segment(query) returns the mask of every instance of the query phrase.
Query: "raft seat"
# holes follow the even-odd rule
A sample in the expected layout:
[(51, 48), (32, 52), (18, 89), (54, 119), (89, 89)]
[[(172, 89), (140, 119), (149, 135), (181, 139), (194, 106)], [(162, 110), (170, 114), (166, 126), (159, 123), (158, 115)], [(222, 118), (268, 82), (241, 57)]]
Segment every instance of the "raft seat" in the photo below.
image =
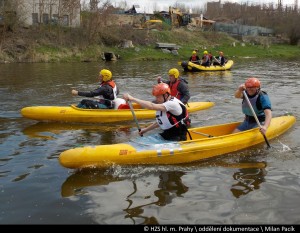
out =
[(120, 104), (118, 108), (119, 109), (130, 109), (129, 105), (127, 104)]

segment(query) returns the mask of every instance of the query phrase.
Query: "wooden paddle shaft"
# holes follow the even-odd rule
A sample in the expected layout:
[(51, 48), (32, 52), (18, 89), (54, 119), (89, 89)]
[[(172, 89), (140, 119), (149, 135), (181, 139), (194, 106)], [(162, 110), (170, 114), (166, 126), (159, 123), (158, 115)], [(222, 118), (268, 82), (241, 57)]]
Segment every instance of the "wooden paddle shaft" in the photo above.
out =
[[(258, 128), (262, 128), (262, 127), (253, 108), (251, 103), (249, 99), (245, 90), (244, 89), (243, 94), (247, 102), (249, 107), (250, 107), (252, 113), (256, 121), (258, 126), (260, 127)], [(265, 134), (261, 132), (268, 147), (269, 148), (271, 147), (269, 142)]]
[[(140, 127), (136, 116), (131, 102), (129, 99), (128, 101), (127, 101), (133, 116), (135, 122), (137, 126), (139, 133), (141, 130), (141, 128)], [(142, 134), (141, 136), (143, 136)]]
[(250, 107), (252, 113), (260, 129), (262, 127), (257, 117), (255, 112), (249, 99), (245, 90), (244, 89), (243, 94), (247, 102), (249, 107)]

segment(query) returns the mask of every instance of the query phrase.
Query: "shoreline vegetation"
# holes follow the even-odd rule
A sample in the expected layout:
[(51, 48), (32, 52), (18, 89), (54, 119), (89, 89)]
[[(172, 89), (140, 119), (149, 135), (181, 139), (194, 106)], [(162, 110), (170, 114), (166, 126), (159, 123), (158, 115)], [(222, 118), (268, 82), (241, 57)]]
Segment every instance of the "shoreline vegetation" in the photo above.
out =
[[(3, 40), (0, 45), (0, 63), (13, 63), (58, 62), (95, 62), (103, 60), (103, 52), (111, 52), (120, 56), (121, 59), (125, 61), (179, 60), (188, 60), (193, 50), (198, 48), (200, 57), (205, 49), (217, 57), (219, 51), (223, 51), (225, 56), (230, 59), (250, 58), (251, 59), (294, 59), (299, 60), (300, 46), (293, 46), (286, 43), (273, 37), (243, 37), (243, 40), (238, 40), (224, 33), (195, 31), (190, 31), (185, 28), (161, 31), (155, 30), (138, 30), (127, 32), (131, 36), (127, 36), (126, 40), (132, 41), (133, 47), (127, 48), (122, 48), (121, 42), (125, 40), (122, 32), (113, 34), (113, 30), (111, 30), (110, 38), (105, 38), (107, 41), (100, 40), (90, 43), (84, 43), (84, 38), (80, 38), (80, 34), (74, 37), (75, 30), (71, 29), (63, 31), (48, 30), (45, 28), (39, 30), (32, 28), (23, 28), (18, 31), (6, 35), (6, 40)], [(156, 42), (165, 43), (173, 43), (180, 47), (176, 53), (156, 48), (155, 49)]]

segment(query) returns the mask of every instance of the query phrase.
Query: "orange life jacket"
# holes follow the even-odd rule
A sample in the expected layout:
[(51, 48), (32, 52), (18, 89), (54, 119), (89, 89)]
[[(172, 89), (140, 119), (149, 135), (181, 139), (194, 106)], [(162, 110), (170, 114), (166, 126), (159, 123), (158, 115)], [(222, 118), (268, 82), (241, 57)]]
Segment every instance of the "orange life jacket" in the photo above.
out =
[(116, 85), (115, 82), (112, 80), (110, 80), (105, 82), (103, 81), (100, 85), (100, 86), (104, 85), (108, 85), (112, 87), (113, 89)]

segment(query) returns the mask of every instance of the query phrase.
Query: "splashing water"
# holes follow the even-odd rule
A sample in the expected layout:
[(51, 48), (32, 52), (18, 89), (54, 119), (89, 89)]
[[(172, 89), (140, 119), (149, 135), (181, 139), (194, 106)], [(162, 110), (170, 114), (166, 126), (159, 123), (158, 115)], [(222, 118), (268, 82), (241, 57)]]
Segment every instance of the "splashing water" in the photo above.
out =
[(281, 152), (286, 152), (291, 150), (291, 148), (287, 145), (286, 145), (279, 141), (279, 142), (282, 146), (282, 148), (278, 151)]

